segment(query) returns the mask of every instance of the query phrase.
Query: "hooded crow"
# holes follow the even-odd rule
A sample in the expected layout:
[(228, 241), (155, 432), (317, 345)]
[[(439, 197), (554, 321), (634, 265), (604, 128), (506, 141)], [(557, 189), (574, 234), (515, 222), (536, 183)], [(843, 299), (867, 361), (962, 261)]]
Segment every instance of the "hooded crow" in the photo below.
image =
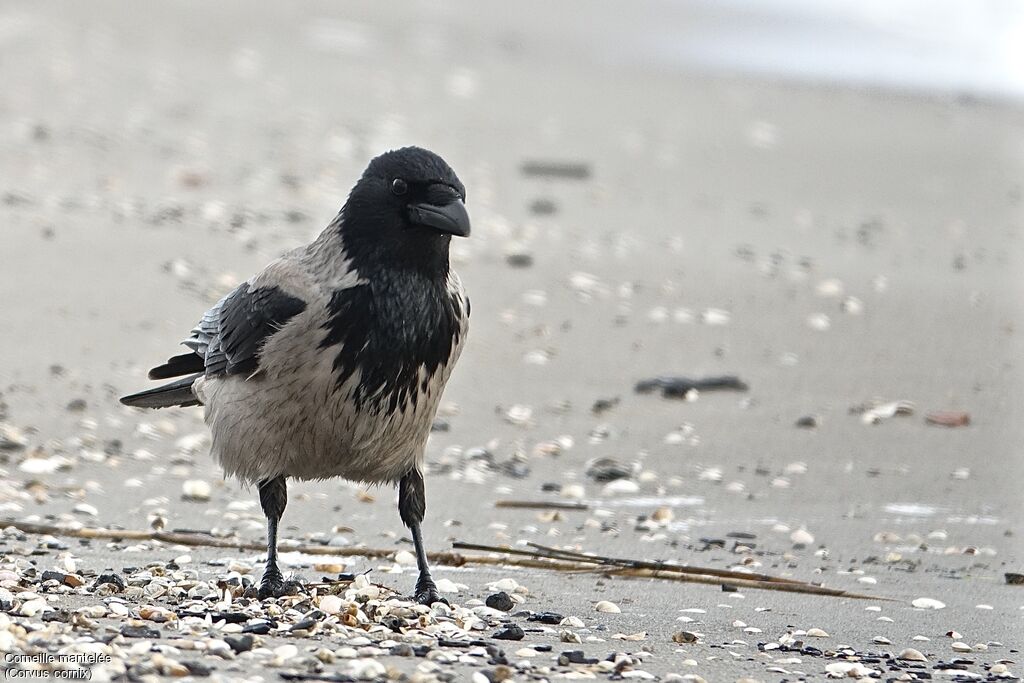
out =
[(151, 408), (202, 405), (212, 434), (212, 453), (226, 474), (258, 487), (262, 508), (268, 520), (267, 562), (259, 590), (260, 597), (279, 596), (295, 590), (294, 582), (285, 582), (277, 564), (277, 529), (287, 502), (287, 479), (316, 480), (338, 477), (365, 483), (398, 483), (400, 517), (411, 532), (420, 571), (414, 597), (425, 605), (441, 600), (428, 567), (420, 527), (426, 509), (422, 468), (425, 446), (444, 386), (459, 356), (467, 333), (470, 306), (459, 278), (449, 265), (450, 237), (470, 235), (465, 188), (448, 164), (434, 153), (413, 146), (385, 153), (371, 161), (337, 216), (314, 241), (277, 259), (210, 308), (183, 343), (190, 350), (149, 371), (150, 379), (179, 379), (120, 399), (124, 405)]

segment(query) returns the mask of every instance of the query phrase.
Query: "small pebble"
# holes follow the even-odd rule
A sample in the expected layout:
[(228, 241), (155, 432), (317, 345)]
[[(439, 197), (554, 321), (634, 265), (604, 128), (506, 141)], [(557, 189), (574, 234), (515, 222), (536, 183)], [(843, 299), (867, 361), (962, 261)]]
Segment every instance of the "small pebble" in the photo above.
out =
[(485, 602), (486, 606), (496, 610), (507, 612), (511, 610), (515, 605), (515, 603), (507, 592), (502, 591), (488, 596)]
[(508, 624), (492, 635), (493, 638), (501, 640), (511, 640), (515, 641), (522, 640), (525, 636), (524, 630), (516, 624)]

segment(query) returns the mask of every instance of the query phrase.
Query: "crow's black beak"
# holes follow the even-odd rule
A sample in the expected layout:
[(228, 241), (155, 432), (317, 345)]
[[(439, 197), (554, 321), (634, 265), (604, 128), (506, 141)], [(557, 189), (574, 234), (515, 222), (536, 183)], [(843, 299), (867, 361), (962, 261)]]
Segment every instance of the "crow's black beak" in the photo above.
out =
[(408, 210), (409, 219), (414, 224), (429, 227), (444, 233), (464, 237), (469, 236), (471, 228), (469, 216), (465, 206), (461, 199), (456, 198), (446, 204), (440, 205), (429, 203), (422, 203), (409, 205)]

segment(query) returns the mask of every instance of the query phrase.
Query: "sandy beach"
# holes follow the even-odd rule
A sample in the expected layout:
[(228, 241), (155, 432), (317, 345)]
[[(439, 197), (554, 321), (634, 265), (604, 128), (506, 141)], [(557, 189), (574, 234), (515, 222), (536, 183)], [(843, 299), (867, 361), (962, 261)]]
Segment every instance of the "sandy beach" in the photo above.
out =
[[(472, 638), (502, 648), (507, 664), (479, 644), (434, 647), (425, 657), (394, 650), (400, 631), (291, 629), (309, 610), (288, 613), (247, 652), (202, 646), (241, 629), (212, 619), (141, 620), (159, 634), (124, 635), (143, 607), (181, 608), (170, 595), (97, 593), (95, 577), (158, 565), (213, 586), (231, 570), (258, 580), (264, 555), (258, 551), (4, 532), (0, 545), (0, 650), (30, 654), (101, 642), (112, 662), (93, 666), (93, 680), (185, 675), (223, 680), (525, 680), (626, 677), (714, 682), (819, 680), (845, 675), (890, 680), (1014, 680), (1023, 670), (1024, 588), (1005, 577), (1024, 572), (1022, 188), (1024, 113), (1012, 103), (750, 80), (592, 54), (586, 42), (560, 41), (549, 23), (458, 4), (412, 6), (400, 17), (371, 3), (294, 5), (61, 3), (10, 4), (0, 12), (5, 97), (0, 102), (0, 424), (0, 519), (95, 528), (191, 530), (260, 543), (265, 529), (255, 493), (223, 479), (210, 457), (200, 408), (145, 413), (118, 405), (117, 397), (146, 385), (145, 370), (170, 355), (207, 306), (281, 252), (311, 239), (335, 214), (370, 157), (412, 143), (440, 152), (461, 175), (474, 225), (473, 238), (454, 245), (453, 260), (473, 301), (471, 333), (428, 446), (426, 540), (431, 551), (450, 550), (453, 541), (522, 547), (529, 542), (606, 555), (726, 569), (737, 567), (873, 596), (856, 599), (500, 566), (436, 566), (453, 606), (477, 614)], [(282, 536), (298, 543), (411, 551), (390, 490), (332, 481), (294, 484)], [(308, 581), (339, 573), (313, 567), (334, 564), (405, 595), (416, 570), (391, 559), (284, 554), (289, 569)], [(699, 391), (681, 399), (634, 391), (636, 382), (658, 376), (713, 377), (738, 376), (747, 391)], [(502, 578), (515, 581), (522, 601), (507, 615), (480, 608)], [(497, 508), (496, 500), (582, 503), (583, 510)], [(939, 410), (970, 414), (967, 426), (940, 426), (925, 419)], [(573, 164), (582, 178), (535, 173), (529, 164)], [(83, 587), (42, 585), (47, 569), (84, 578)], [(559, 654), (574, 650), (621, 666), (559, 662)], [(526, 631), (519, 642), (492, 638), (509, 621)], [(528, 621), (526, 611), (578, 618), (557, 624)], [(193, 668), (152, 665), (153, 654)], [(615, 603), (620, 613), (595, 611), (599, 601)], [(912, 647), (924, 660), (896, 659)], [(36, 598), (52, 609), (23, 610)]]

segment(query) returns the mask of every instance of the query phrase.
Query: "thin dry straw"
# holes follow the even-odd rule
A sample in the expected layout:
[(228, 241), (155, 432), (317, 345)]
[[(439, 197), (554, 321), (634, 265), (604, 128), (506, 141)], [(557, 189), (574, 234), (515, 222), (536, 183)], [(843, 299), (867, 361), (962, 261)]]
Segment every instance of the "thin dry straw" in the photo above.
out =
[[(638, 578), (653, 578), (675, 581), (801, 593), (856, 599), (889, 600), (881, 597), (858, 594), (781, 577), (709, 568), (678, 566), (666, 563), (591, 555), (533, 544), (533, 550), (455, 542), (453, 549), (483, 551), (490, 555), (467, 555), (451, 551), (431, 552), (427, 554), (431, 562), (451, 566), (478, 565), (528, 567), (570, 572), (598, 572), (608, 575)], [(220, 538), (201, 532), (157, 531), (79, 527), (67, 527), (10, 520), (0, 520), (0, 528), (13, 527), (27, 534), (62, 536), (91, 539), (151, 541), (188, 546), (226, 548), (261, 551), (266, 549), (262, 543)], [(389, 559), (395, 555), (395, 549), (361, 548), (340, 548), (331, 546), (282, 543), (282, 548), (311, 555)]]

